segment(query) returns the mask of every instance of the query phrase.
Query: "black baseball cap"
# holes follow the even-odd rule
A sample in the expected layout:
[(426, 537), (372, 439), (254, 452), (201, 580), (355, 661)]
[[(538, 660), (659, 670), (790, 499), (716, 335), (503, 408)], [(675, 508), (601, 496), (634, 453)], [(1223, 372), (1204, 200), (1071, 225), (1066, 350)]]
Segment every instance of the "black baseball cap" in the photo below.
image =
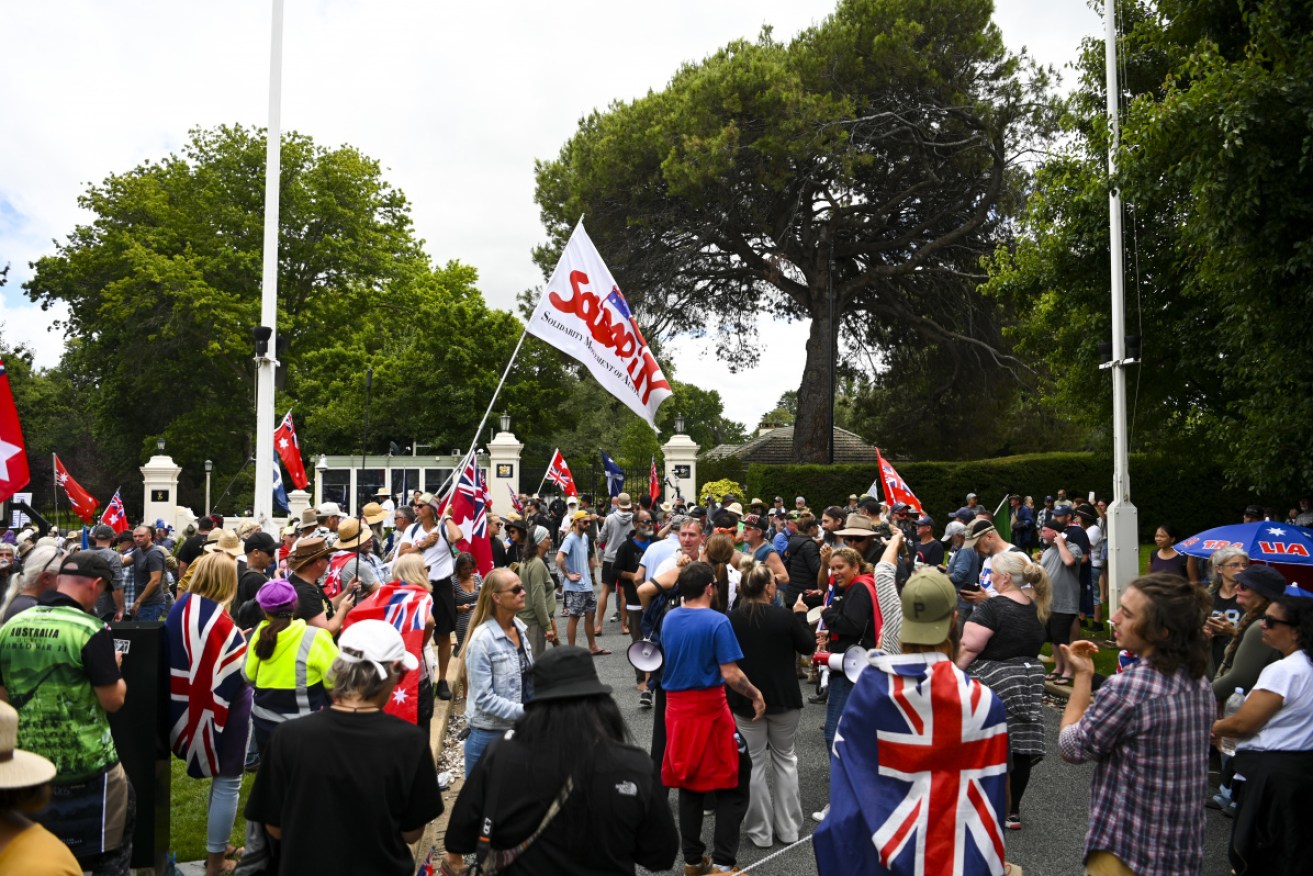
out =
[(96, 551), (83, 550), (76, 553), (64, 559), (59, 568), (59, 574), (104, 579), (107, 583), (113, 580), (113, 570), (106, 558)]

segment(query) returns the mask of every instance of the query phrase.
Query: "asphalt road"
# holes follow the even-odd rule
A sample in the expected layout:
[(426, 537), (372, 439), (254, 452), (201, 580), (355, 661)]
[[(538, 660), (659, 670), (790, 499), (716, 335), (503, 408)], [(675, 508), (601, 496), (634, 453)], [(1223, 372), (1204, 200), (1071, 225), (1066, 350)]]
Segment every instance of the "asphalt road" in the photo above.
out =
[[(1067, 765), (1056, 754), (1056, 740), (1061, 704), (1055, 703), (1048, 709), (1049, 756), (1036, 766), (1021, 809), (1023, 829), (1006, 833), (1007, 859), (1021, 865), (1028, 876), (1047, 876), (1051, 874), (1081, 874), (1083, 845), (1088, 823), (1088, 796), (1092, 767)], [(598, 644), (614, 651), (613, 655), (596, 658), (600, 679), (611, 686), (637, 745), (650, 749), (653, 710), (639, 709), (632, 668), (623, 654), (628, 641), (614, 622), (608, 622)], [(828, 762), (822, 731), (824, 705), (805, 705), (797, 743), (803, 811), (807, 814), (822, 808), (828, 797)], [(801, 876), (818, 873), (810, 842), (805, 842), (756, 868), (749, 866), (787, 848), (778, 842), (773, 849), (759, 850), (744, 837), (740, 847), (738, 864), (754, 876)], [(1231, 871), (1225, 855), (1232, 822), (1213, 810), (1208, 810), (1204, 876), (1227, 876)], [(704, 839), (710, 846), (712, 819), (709, 814), (704, 825)], [(577, 644), (586, 646), (581, 628)], [(816, 826), (809, 818), (806, 832)], [(677, 804), (673, 791), (670, 804)], [(680, 872), (682, 856), (675, 871)]]

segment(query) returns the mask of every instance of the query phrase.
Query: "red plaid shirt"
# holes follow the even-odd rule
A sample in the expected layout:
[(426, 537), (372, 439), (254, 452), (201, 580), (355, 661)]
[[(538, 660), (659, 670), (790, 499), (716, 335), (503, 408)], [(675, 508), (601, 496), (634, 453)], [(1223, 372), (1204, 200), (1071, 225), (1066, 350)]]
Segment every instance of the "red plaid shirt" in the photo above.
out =
[(1203, 862), (1209, 736), (1218, 707), (1207, 678), (1191, 679), (1183, 669), (1170, 678), (1143, 661), (1105, 682), (1080, 721), (1059, 733), (1061, 758), (1071, 763), (1096, 762), (1091, 788), (1090, 820), (1084, 853), (1105, 850), (1117, 856), (1138, 876), (1187, 876), (1200, 873)]

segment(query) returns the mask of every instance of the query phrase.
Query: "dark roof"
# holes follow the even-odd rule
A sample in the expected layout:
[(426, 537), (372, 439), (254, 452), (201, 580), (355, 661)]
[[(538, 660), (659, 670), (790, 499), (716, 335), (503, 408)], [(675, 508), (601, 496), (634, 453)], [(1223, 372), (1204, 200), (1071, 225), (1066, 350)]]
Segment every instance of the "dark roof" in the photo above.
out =
[[(705, 454), (705, 458), (713, 460), (734, 457), (747, 463), (784, 464), (792, 463), (793, 426), (787, 426), (771, 430), (755, 437), (743, 444), (724, 444), (716, 446)], [(834, 427), (835, 463), (870, 463), (875, 461), (876, 449), (852, 432)]]

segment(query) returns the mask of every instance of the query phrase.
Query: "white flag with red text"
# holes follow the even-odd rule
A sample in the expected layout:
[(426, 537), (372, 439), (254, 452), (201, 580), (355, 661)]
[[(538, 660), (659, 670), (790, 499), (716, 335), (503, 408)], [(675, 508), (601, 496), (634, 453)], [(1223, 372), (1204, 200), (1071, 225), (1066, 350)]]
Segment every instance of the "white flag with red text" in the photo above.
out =
[(580, 222), (575, 228), (527, 326), (527, 331), (583, 363), (600, 384), (653, 427), (660, 404), (671, 395), (671, 388), (636, 323), (624, 297)]

